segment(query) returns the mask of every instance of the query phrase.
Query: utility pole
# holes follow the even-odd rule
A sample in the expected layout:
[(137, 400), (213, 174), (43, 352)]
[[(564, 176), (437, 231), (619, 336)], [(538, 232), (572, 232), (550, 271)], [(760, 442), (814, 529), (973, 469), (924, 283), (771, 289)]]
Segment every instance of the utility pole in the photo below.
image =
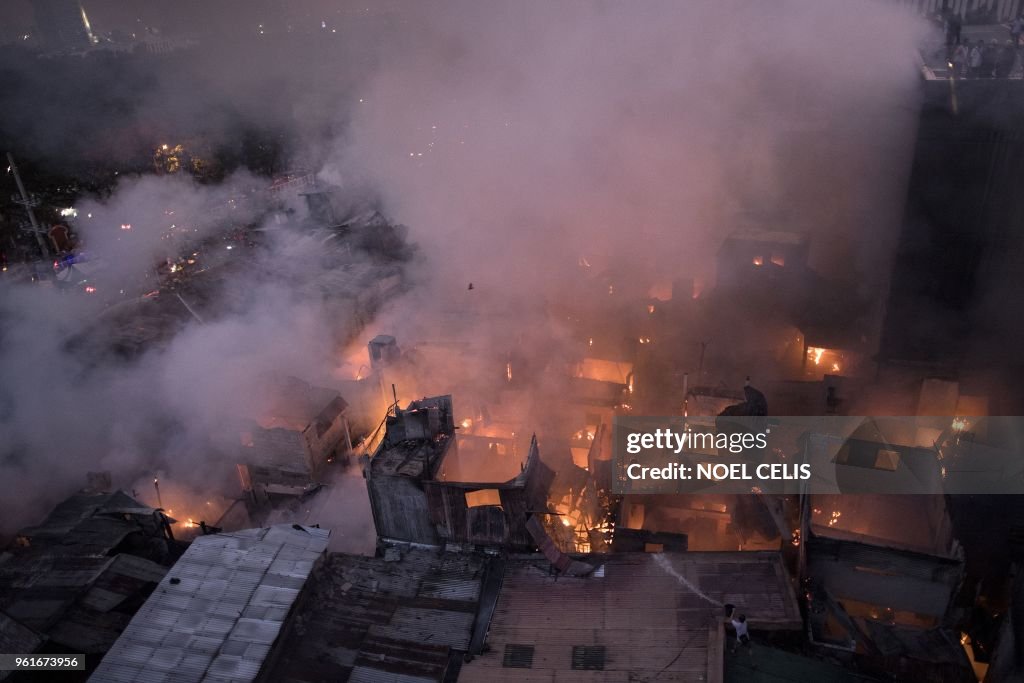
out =
[(28, 216), (32, 231), (35, 236), (41, 251), (41, 255), (45, 258), (50, 257), (50, 251), (47, 244), (34, 212), (34, 208), (39, 205), (39, 200), (29, 195), (20, 176), (12, 154), (9, 151), (6, 156), (9, 163), (9, 169), (13, 174), (20, 196), (15, 196), (11, 199), (16, 203), (22, 205), (25, 209)]

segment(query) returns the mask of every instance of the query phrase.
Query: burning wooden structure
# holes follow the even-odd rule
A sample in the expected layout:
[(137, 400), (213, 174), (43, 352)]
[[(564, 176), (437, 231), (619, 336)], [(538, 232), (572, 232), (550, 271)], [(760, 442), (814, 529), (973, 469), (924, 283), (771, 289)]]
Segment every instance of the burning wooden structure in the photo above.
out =
[(964, 551), (955, 537), (953, 523), (939, 484), (944, 477), (935, 449), (905, 445), (918, 441), (920, 425), (868, 418), (847, 437), (810, 433), (804, 443), (805, 454), (834, 465), (839, 491), (870, 491), (879, 493), (818, 493), (802, 496), (799, 564), (809, 606), (808, 632), (812, 644), (831, 652), (846, 650), (866, 671), (895, 672), (908, 680), (969, 681), (970, 666), (954, 626), (961, 619), (956, 601), (965, 576)]
[(723, 289), (759, 289), (771, 283), (780, 286), (801, 284), (808, 271), (809, 241), (806, 235), (795, 232), (743, 229), (732, 233), (722, 245), (717, 258), (717, 287)]
[[(475, 457), (488, 459), (482, 469), (499, 474), (492, 479), (456, 480), (446, 474), (446, 468), (462, 459), (456, 431), (451, 396), (438, 396), (414, 401), (405, 409), (397, 409), (387, 419), (384, 439), (366, 466), (365, 474), (377, 536), (383, 541), (403, 541), (430, 545), (459, 544), (505, 547), (532, 550), (536, 545), (526, 526), (529, 517), (547, 512), (547, 495), (555, 474), (541, 460), (536, 438), (532, 440), (525, 458), (493, 451), (478, 451)], [(456, 471), (468, 471), (468, 465), (462, 462)]]
[(238, 418), (222, 438), (222, 448), (228, 449), (235, 455), (243, 490), (257, 502), (268, 502), (270, 495), (299, 495), (315, 487), (327, 463), (337, 457), (346, 457), (351, 450), (351, 438), (346, 415), (347, 403), (336, 391), (311, 385), (295, 377), (284, 377), (271, 382), (271, 401), (262, 414)]

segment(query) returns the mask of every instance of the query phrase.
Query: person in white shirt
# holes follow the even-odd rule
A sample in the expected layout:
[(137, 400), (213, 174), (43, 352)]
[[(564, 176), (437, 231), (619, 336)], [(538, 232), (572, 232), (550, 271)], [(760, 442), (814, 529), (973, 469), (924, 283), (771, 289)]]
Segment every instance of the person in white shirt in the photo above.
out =
[(982, 43), (980, 41), (972, 47), (969, 54), (969, 74), (971, 78), (978, 78), (982, 77), (981, 68), (983, 60)]
[(736, 633), (736, 641), (733, 646), (732, 653), (736, 653), (740, 646), (746, 646), (749, 653), (751, 644), (745, 615), (741, 615), (731, 618), (731, 623)]

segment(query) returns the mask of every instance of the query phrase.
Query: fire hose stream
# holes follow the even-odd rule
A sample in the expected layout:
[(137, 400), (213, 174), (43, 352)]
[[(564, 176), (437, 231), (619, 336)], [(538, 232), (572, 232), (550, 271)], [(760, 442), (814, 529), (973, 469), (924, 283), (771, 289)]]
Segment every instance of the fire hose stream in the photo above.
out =
[[(696, 595), (713, 606), (724, 607), (723, 603), (712, 598), (700, 590), (691, 582), (678, 572), (671, 564), (666, 555), (658, 553), (653, 555), (655, 561), (663, 570)], [(655, 674), (653, 678), (657, 679), (674, 664), (697, 636), (696, 632), (683, 645), (674, 658), (659, 671)]]
[(667, 573), (699, 597), (709, 603), (715, 606), (724, 607), (723, 603), (712, 598), (700, 590), (691, 582), (678, 572), (670, 563), (666, 555), (660, 554), (654, 554), (654, 561)]

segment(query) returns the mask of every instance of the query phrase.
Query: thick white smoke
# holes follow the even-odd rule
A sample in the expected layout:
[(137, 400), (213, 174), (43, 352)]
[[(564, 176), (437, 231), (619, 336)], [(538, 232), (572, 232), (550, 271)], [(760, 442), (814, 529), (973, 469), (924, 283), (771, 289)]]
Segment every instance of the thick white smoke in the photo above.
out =
[[(361, 88), (349, 132), (341, 144), (336, 178), (356, 171), (376, 178), (395, 216), (430, 237), (423, 244), (448, 272), (536, 296), (584, 254), (596, 267), (623, 261), (646, 272), (700, 275), (724, 236), (748, 213), (776, 228), (811, 231), (819, 259), (862, 277), (885, 271), (886, 249), (894, 240), (915, 108), (914, 47), (922, 32), (917, 20), (881, 3), (708, 1), (681, 3), (654, 1), (637, 4), (616, 2), (522, 3), (416, 3), (384, 50), (380, 71)], [(859, 252), (852, 243), (872, 244)]]
[[(485, 343), (540, 345), (559, 331), (548, 328), (543, 305), (565, 299), (579, 259), (645, 283), (662, 277), (708, 277), (712, 254), (741, 216), (755, 216), (772, 228), (810, 230), (818, 263), (878, 295), (898, 223), (916, 96), (912, 51), (923, 27), (890, 4), (832, 0), (651, 2), (414, 2), (398, 5), (377, 33), (359, 42), (367, 52), (354, 62), (315, 65), (316, 85), (332, 95), (304, 98), (291, 109), (274, 100), (274, 125), (289, 121), (294, 139), (306, 142), (294, 157), (321, 161), (324, 182), (373, 188), (391, 217), (409, 226), (425, 257), (413, 292), (389, 306), (378, 330), (421, 339), (450, 307), (477, 293), (494, 308), (470, 333)], [(266, 370), (291, 373), (325, 385), (340, 356), (335, 344), (351, 321), (332, 316), (328, 301), (309, 295), (308, 283), (321, 273), (310, 238), (286, 229), (273, 245), (268, 260), (229, 270), (230, 278), (215, 287), (229, 301), (201, 325), (182, 309), (171, 336), (132, 360), (84, 351), (80, 335), (104, 324), (99, 311), (41, 288), (5, 287), (0, 293), (0, 482), (0, 527), (7, 532), (25, 525), (82, 483), (86, 470), (112, 469), (123, 486), (157, 467), (188, 483), (231, 491), (230, 463), (214, 461), (206, 448), (206, 435), (254, 394), (254, 378)], [(161, 236), (169, 224), (209, 229), (224, 224), (204, 209), (244, 192), (251, 179), (237, 177), (213, 189), (170, 178), (146, 178), (121, 185), (112, 198), (82, 203), (79, 224), (87, 249), (110, 265), (114, 280), (144, 277), (168, 250)], [(258, 74), (247, 69), (243, 51), (265, 49), (256, 41), (249, 47), (232, 46), (237, 73), (224, 74), (224, 61), (212, 73), (235, 80), (247, 116), (259, 119)], [(309, 50), (276, 52), (276, 74), (304, 73)], [(325, 140), (322, 132), (336, 128), (345, 133)]]

